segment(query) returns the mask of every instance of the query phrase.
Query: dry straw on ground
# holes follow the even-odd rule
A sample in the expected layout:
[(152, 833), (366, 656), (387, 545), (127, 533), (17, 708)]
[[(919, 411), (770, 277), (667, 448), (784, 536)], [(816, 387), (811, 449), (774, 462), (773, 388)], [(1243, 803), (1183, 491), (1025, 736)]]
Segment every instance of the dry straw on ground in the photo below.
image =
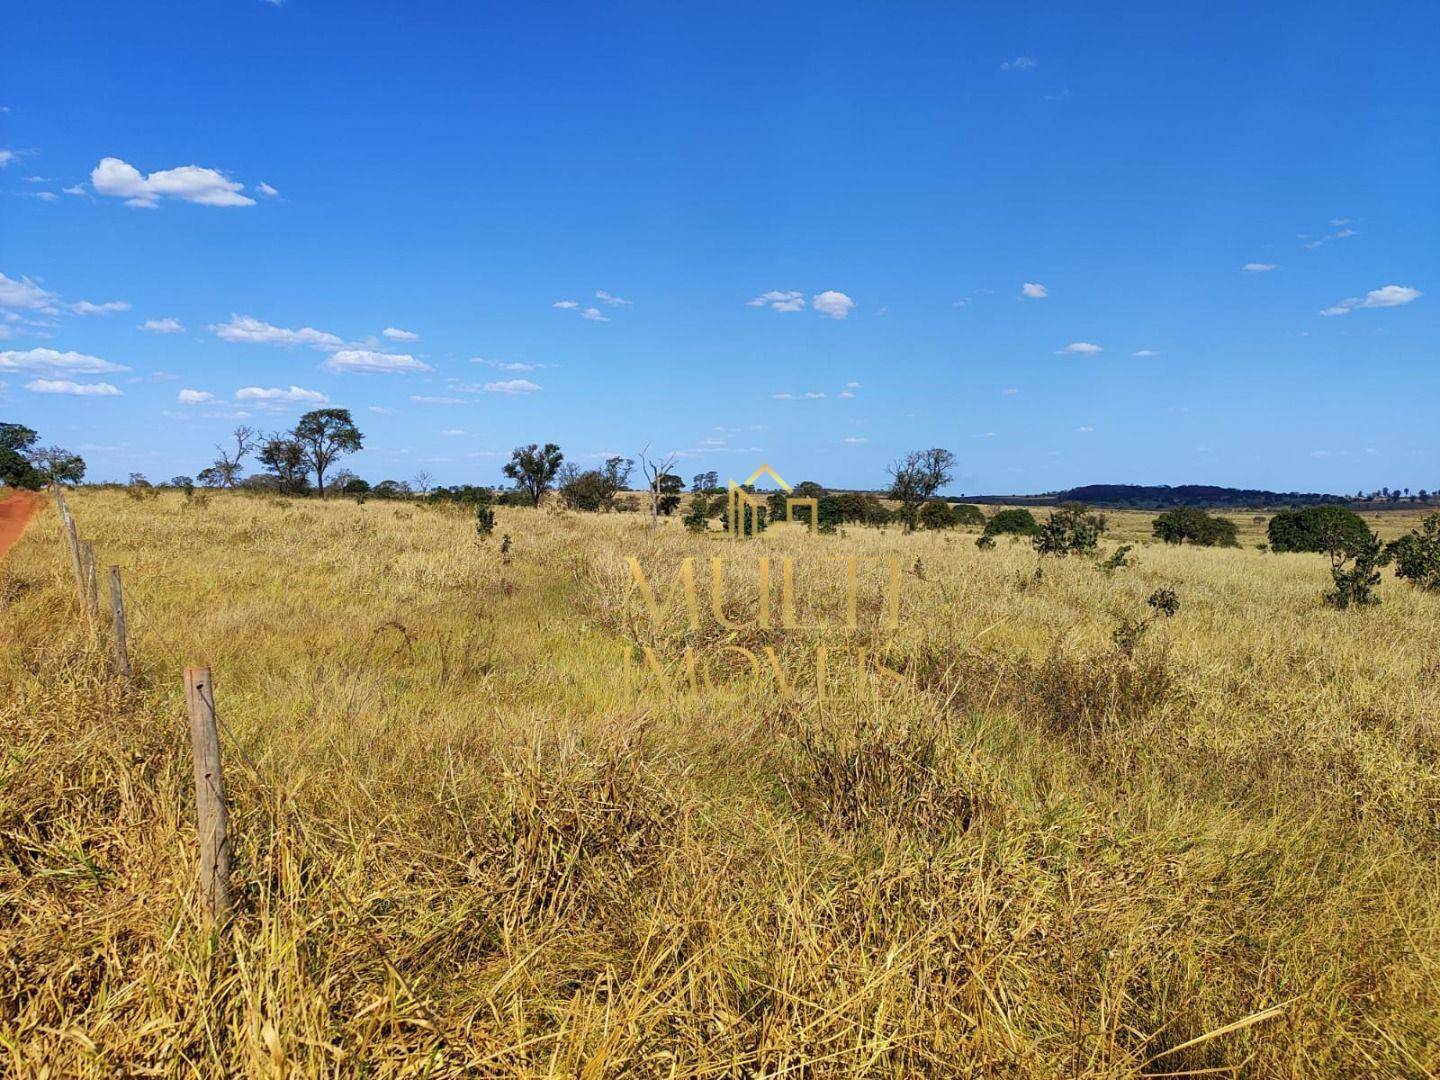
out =
[[(1329, 576), (1322, 558), (1143, 546), (1136, 566), (1105, 576), (1080, 559), (1046, 564), (1021, 544), (978, 552), (971, 536), (853, 529), (832, 538), (777, 528), (743, 549), (669, 525), (652, 536), (641, 517), (499, 510), (497, 530), (514, 538), (508, 562), (461, 512), (393, 504), (212, 498), (207, 505), (81, 491), (70, 505), (102, 561), (125, 567), (136, 685), (124, 690), (80, 622), (53, 512), (43, 513), (0, 570), (0, 1072), (29, 1076), (961, 1076), (1430, 1076), (1440, 1067), (1440, 600), (1387, 580), (1378, 610), (1336, 613), (1320, 604)], [(651, 627), (626, 578), (627, 555), (667, 582), (683, 555), (726, 555), (737, 620), (760, 553), (795, 557), (802, 613), (837, 621), (845, 601), (833, 555), (898, 556), (903, 567), (901, 629), (880, 630), (880, 575), (864, 579), (858, 631)], [(180, 672), (185, 663), (214, 668), (236, 842), (234, 922), (212, 937), (195, 905), (194, 832)], [(843, 678), (823, 711), (803, 681), (794, 696), (717, 671), (714, 692), (667, 700), (651, 678), (627, 699), (619, 660), (637, 642), (675, 663), (685, 646), (772, 648), (784, 671), (803, 676), (819, 643), (865, 649), (906, 680)], [(1179, 591), (1181, 613), (1156, 623), (1127, 654), (1111, 637), (1162, 586)]]

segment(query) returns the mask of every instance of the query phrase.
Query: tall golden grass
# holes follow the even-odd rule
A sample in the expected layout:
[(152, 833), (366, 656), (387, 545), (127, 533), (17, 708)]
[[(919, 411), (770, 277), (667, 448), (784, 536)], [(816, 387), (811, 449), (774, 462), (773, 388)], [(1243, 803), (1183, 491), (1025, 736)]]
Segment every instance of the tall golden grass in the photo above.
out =
[[(1440, 1059), (1440, 600), (1387, 579), (1378, 610), (1326, 610), (1327, 564), (1320, 557), (1141, 546), (1136, 566), (1105, 576), (1086, 560), (1040, 561), (1022, 544), (977, 551), (972, 536), (853, 529), (829, 538), (780, 527), (744, 544), (618, 515), (499, 510), (495, 536), (482, 541), (463, 512), (398, 504), (165, 496), (145, 503), (93, 490), (72, 495), (71, 509), (102, 560), (125, 568), (137, 683), (122, 687), (80, 615), (53, 511), (46, 511), (0, 570), (0, 1072), (26, 1076), (1394, 1076), (1434, 1076)], [(213, 667), (236, 840), (236, 917), (217, 933), (196, 906), (193, 811), (180, 673), (186, 663)], [(758, 555), (792, 560), (805, 629), (716, 626), (649, 621), (623, 561), (634, 556), (663, 590), (684, 557), (725, 558), (728, 619), (754, 614)], [(643, 668), (627, 694), (621, 657), (648, 644), (676, 676), (687, 644), (711, 663), (713, 689), (669, 696)], [(845, 630), (842, 555), (900, 560), (901, 627), (882, 628), (883, 572), (862, 574), (858, 629)], [(1160, 587), (1176, 588), (1182, 608), (1123, 651), (1111, 636)], [(728, 645), (773, 651), (794, 692), (782, 693), (765, 663), (755, 680)], [(821, 706), (813, 682), (816, 646), (833, 649), (833, 691)], [(858, 649), (903, 680), (845, 668)], [(1139, 539), (1141, 517), (1119, 515), (1117, 535)]]

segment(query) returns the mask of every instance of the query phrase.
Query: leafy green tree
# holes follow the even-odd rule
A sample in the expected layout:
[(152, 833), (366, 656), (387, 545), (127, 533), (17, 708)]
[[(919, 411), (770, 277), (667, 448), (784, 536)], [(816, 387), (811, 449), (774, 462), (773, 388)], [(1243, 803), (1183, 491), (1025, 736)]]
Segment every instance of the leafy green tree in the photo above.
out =
[(928, 530), (947, 530), (959, 526), (959, 516), (949, 502), (936, 499), (926, 502), (919, 510), (919, 525)]
[(1386, 550), (1395, 565), (1397, 576), (1427, 591), (1440, 591), (1440, 513), (1428, 515), (1419, 528), (1391, 543)]
[(1099, 540), (1106, 527), (1106, 520), (1103, 515), (1092, 513), (1084, 504), (1065, 504), (1055, 509), (1047, 521), (1032, 538), (1033, 547), (1041, 555), (1052, 555), (1063, 558), (1071, 554), (1092, 555), (1097, 549)]
[(544, 494), (551, 489), (564, 461), (564, 456), (557, 444), (547, 443), (542, 447), (535, 443), (513, 449), (511, 461), (503, 466), (503, 473), (514, 482), (515, 490), (524, 494), (529, 500), (532, 507), (538, 507)]
[(1211, 515), (1202, 509), (1191, 507), (1180, 507), (1160, 514), (1153, 520), (1152, 529), (1154, 535), (1166, 543), (1179, 544), (1187, 542), (1200, 546), (1238, 547), (1237, 525), (1230, 519)]
[(975, 527), (983, 529), (986, 524), (986, 517), (983, 511), (979, 507), (972, 504), (956, 503), (952, 505), (958, 525), (966, 527)]
[(28, 455), (33, 466), (40, 475), (43, 484), (76, 485), (83, 479), (86, 471), (86, 464), (80, 456), (60, 447), (52, 446), (30, 451)]
[(1266, 528), (1272, 551), (1278, 552), (1309, 552), (1330, 553), (1340, 544), (1363, 545), (1372, 533), (1361, 517), (1350, 510), (1335, 505), (1318, 505), (1296, 510), (1284, 510), (1274, 514)]
[(1333, 545), (1329, 550), (1334, 589), (1324, 596), (1325, 603), (1341, 610), (1354, 606), (1371, 606), (1380, 602), (1374, 591), (1380, 584), (1382, 577), (1380, 570), (1389, 560), (1389, 555), (1379, 537), (1367, 529), (1365, 537), (1341, 536), (1337, 533), (1332, 538)]
[(268, 437), (261, 446), (257, 459), (268, 469), (273, 481), (273, 487), (286, 494), (304, 494), (308, 488), (306, 451), (304, 446), (289, 434), (277, 432)]
[(292, 439), (302, 448), (306, 465), (315, 473), (318, 492), (321, 498), (325, 497), (325, 471), (341, 456), (359, 451), (363, 446), (363, 436), (352, 420), (349, 410), (341, 408), (326, 408), (305, 413), (297, 423), (292, 433)]
[(44, 477), (33, 465), (29, 456), (39, 438), (37, 432), (23, 425), (14, 423), (0, 423), (0, 482), (8, 487), (37, 490), (44, 485)]
[(988, 537), (1003, 535), (1032, 536), (1038, 532), (1040, 526), (1029, 509), (1012, 507), (1000, 510), (989, 518), (985, 526), (984, 535)]

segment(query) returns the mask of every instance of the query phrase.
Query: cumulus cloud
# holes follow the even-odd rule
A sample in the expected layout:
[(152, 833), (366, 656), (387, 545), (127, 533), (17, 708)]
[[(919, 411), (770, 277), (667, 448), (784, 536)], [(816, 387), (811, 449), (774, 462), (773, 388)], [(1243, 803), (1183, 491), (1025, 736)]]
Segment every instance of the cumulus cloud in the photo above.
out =
[(564, 310), (572, 310), (579, 308), (579, 303), (574, 300), (557, 300), (552, 305), (553, 308)]
[(244, 387), (236, 391), (235, 400), (263, 405), (304, 404), (323, 404), (329, 401), (328, 397), (321, 392), (307, 389), (292, 384), (289, 388), (268, 388), (256, 386)]
[(168, 334), (185, 332), (185, 327), (177, 319), (171, 318), (149, 319), (140, 325), (140, 329), (150, 332)]
[(280, 194), (276, 188), (265, 182), (261, 182), (254, 188), (261, 194), (269, 198), (277, 198)]
[(610, 321), (608, 316), (604, 315), (599, 309), (592, 306), (584, 309), (581, 313), (582, 318), (593, 321), (607, 322)]
[(17, 159), (18, 153), (12, 149), (4, 148), (0, 148), (0, 168), (6, 168)]
[(530, 380), (522, 379), (514, 379), (485, 383), (483, 389), (487, 392), (509, 394), (527, 394), (539, 391), (543, 388)]
[(803, 294), (797, 291), (771, 290), (756, 297), (747, 302), (747, 306), (756, 307), (769, 307), (773, 310), (780, 312), (794, 312), (803, 310), (805, 303)]
[(319, 366), (332, 373), (401, 373), (431, 371), (431, 366), (409, 354), (393, 354), (361, 349), (343, 349), (334, 353)]
[(191, 406), (211, 403), (215, 401), (215, 397), (211, 392), (185, 388), (179, 391), (177, 398), (178, 403)]
[(1086, 341), (1078, 341), (1068, 344), (1063, 350), (1058, 350), (1059, 354), (1092, 356), (1104, 351), (1101, 346)]
[(1002, 62), (1000, 66), (1001, 70), (1006, 71), (1028, 71), (1033, 70), (1038, 66), (1038, 62), (1033, 58), (1026, 56), (1019, 56), (1012, 59)]
[(113, 385), (105, 382), (91, 383), (79, 383), (69, 380), (36, 379), (25, 384), (25, 389), (35, 393), (77, 396), (121, 396), (121, 391)]
[(1020, 294), (1022, 298), (1033, 299), (1043, 299), (1048, 297), (1048, 292), (1046, 288), (1042, 283), (1023, 283)]
[(1241, 267), (1242, 271), (1248, 273), (1260, 273), (1272, 271), (1278, 268), (1277, 264), (1273, 264), (1256, 262), (1248, 262)]
[(597, 290), (594, 294), (595, 298), (610, 306), (621, 307), (633, 306), (633, 302), (611, 294), (603, 290)]
[(411, 342), (419, 340), (420, 334), (395, 327), (388, 327), (381, 331), (383, 337), (393, 341), (406, 342)]
[(110, 301), (97, 304), (87, 301), (80, 301), (69, 306), (70, 310), (75, 314), (83, 316), (100, 315), (127, 311), (131, 310), (131, 304), (124, 301)]
[(103, 374), (130, 371), (129, 367), (111, 362), (91, 355), (71, 351), (63, 352), (47, 348), (36, 348), (28, 350), (0, 352), (0, 371), (34, 371), (48, 373), (87, 374)]
[(812, 308), (822, 315), (834, 319), (844, 319), (854, 307), (855, 303), (847, 294), (834, 290), (827, 290), (812, 296)]
[(1401, 306), (1411, 303), (1422, 295), (1421, 291), (1410, 287), (1391, 284), (1370, 291), (1363, 297), (1349, 297), (1319, 312), (1324, 316), (1346, 315), (1356, 308), (1385, 308)]
[(190, 165), (142, 175), (134, 166), (118, 158), (106, 156), (91, 172), (91, 185), (98, 194), (123, 198), (129, 207), (156, 208), (162, 198), (171, 198), (202, 205), (221, 207), (254, 206), (255, 200), (242, 194), (243, 184), (231, 180), (217, 170)]
[(55, 294), (44, 289), (23, 274), (18, 280), (12, 279), (0, 271), (0, 308), (36, 311), (44, 313), (55, 313), (58, 298)]
[(223, 340), (237, 343), (268, 344), (288, 347), (304, 346), (328, 350), (341, 348), (344, 343), (337, 335), (310, 327), (304, 327), (297, 330), (279, 327), (250, 316), (233, 314), (228, 323), (210, 325), (210, 331)]

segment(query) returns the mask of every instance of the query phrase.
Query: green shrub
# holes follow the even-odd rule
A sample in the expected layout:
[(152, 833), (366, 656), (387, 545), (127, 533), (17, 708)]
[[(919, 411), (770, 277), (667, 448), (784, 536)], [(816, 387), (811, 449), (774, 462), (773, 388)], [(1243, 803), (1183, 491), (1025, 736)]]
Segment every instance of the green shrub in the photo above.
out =
[(1082, 504), (1067, 504), (1054, 510), (1047, 521), (1031, 539), (1037, 554), (1065, 557), (1071, 554), (1090, 555), (1096, 551), (1100, 537), (1107, 525), (1103, 515), (1095, 514)]
[(1321, 505), (1295, 510), (1280, 511), (1271, 518), (1267, 528), (1271, 550), (1275, 552), (1307, 552), (1332, 553), (1341, 550), (1348, 545), (1354, 547), (1364, 544), (1371, 535), (1370, 529), (1358, 515), (1342, 507), (1330, 505)]
[(1378, 604), (1380, 599), (1373, 593), (1381, 581), (1380, 568), (1389, 561), (1389, 555), (1378, 536), (1366, 529), (1366, 538), (1358, 540), (1348, 539), (1341, 544), (1330, 548), (1332, 578), (1336, 587), (1323, 597), (1326, 604), (1341, 610), (1354, 606), (1362, 607)]
[(955, 514), (959, 525), (963, 527), (971, 527), (984, 528), (987, 520), (985, 514), (979, 507), (972, 504), (955, 503), (950, 505)]
[(1039, 526), (1031, 511), (1023, 508), (1008, 508), (999, 511), (987, 520), (984, 530), (984, 535), (992, 537), (998, 535), (1011, 535), (1032, 536), (1039, 532)]
[(1237, 526), (1231, 519), (1211, 515), (1202, 509), (1191, 507), (1180, 507), (1161, 514), (1155, 518), (1152, 524), (1153, 535), (1166, 543), (1179, 544), (1187, 542), (1201, 546), (1238, 547)]
[(1395, 564), (1397, 576), (1421, 588), (1431, 591), (1440, 591), (1440, 513), (1428, 515), (1420, 528), (1393, 542), (1387, 547), (1387, 554)]
[(929, 530), (942, 530), (954, 528), (959, 524), (959, 517), (950, 503), (937, 499), (924, 503), (919, 512), (919, 522), (922, 527)]

